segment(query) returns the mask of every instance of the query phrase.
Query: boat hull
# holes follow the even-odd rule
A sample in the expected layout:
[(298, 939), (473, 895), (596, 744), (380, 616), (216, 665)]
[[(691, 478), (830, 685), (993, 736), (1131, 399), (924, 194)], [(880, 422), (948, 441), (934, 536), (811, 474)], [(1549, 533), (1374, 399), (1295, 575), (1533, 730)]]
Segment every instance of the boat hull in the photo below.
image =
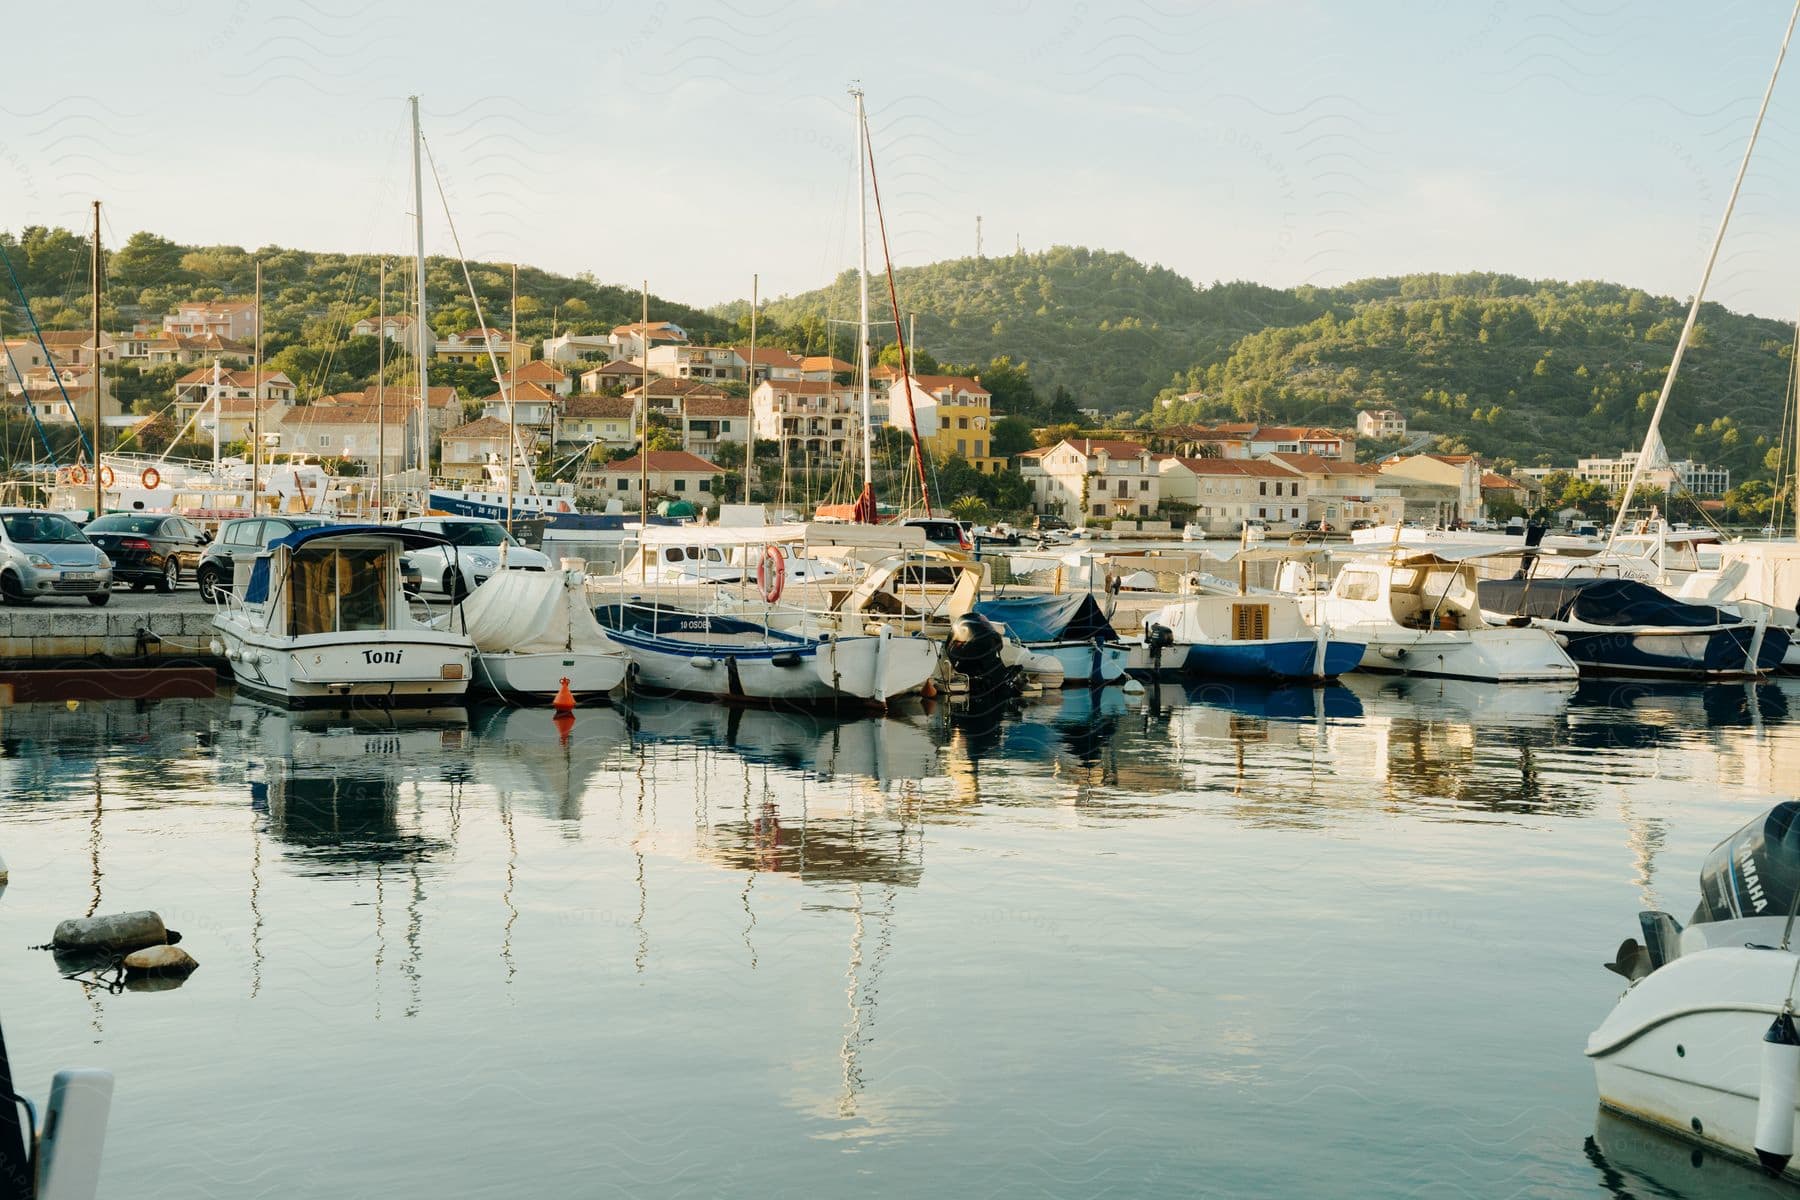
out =
[(1362, 643), (1333, 640), (1326, 641), (1323, 670), (1318, 670), (1318, 642), (1312, 638), (1280, 641), (1250, 641), (1191, 644), (1181, 664), (1182, 673), (1190, 676), (1280, 680), (1304, 680), (1335, 677), (1356, 669), (1366, 649)]
[[(1033, 654), (1046, 655), (1056, 660), (1063, 668), (1062, 687), (1106, 686), (1118, 683), (1126, 676), (1130, 660), (1130, 649), (1123, 644), (1078, 642), (1066, 643), (1023, 643)], [(1054, 678), (1052, 673), (1044, 678)]]
[(458, 703), (470, 685), (472, 648), (466, 639), (427, 630), (371, 641), (366, 635), (343, 633), (291, 638), (273, 636), (246, 628), (224, 615), (215, 619), (214, 626), (240, 691), (290, 707), (329, 706), (358, 701), (393, 707)]
[(607, 606), (596, 613), (609, 634), (630, 656), (634, 686), (654, 691), (750, 703), (815, 707), (883, 708), (890, 701), (919, 691), (937, 672), (941, 652), (937, 643), (927, 638), (884, 634), (815, 639), (757, 627), (750, 623), (708, 614), (638, 610), (622, 616), (619, 606)]
[(1347, 627), (1333, 630), (1365, 643), (1358, 669), (1375, 672), (1464, 679), (1497, 683), (1575, 682), (1579, 669), (1553, 636), (1544, 630), (1528, 628), (1495, 628), (1471, 630), (1416, 630), (1394, 625), (1376, 628)]
[(1785, 629), (1771, 626), (1762, 630), (1760, 644), (1753, 624), (1709, 629), (1586, 629), (1556, 626), (1555, 632), (1583, 673), (1669, 677), (1739, 677), (1772, 672), (1782, 667), (1793, 639)]
[[(1600, 1100), (1605, 1107), (1738, 1157), (1754, 1161), (1763, 1038), (1791, 985), (1796, 956), (1779, 950), (1721, 946), (1677, 958), (1636, 982), (1589, 1040), (1587, 1055), (1593, 1059)], [(1800, 1179), (1799, 1161), (1786, 1171), (1789, 1179)], [(1790, 1114), (1800, 1132), (1800, 1111)]]
[(556, 698), (565, 679), (576, 703), (591, 703), (606, 700), (623, 684), (631, 661), (623, 652), (563, 650), (537, 653), (477, 652), (474, 661), (474, 688), (511, 703), (528, 704), (549, 704)]

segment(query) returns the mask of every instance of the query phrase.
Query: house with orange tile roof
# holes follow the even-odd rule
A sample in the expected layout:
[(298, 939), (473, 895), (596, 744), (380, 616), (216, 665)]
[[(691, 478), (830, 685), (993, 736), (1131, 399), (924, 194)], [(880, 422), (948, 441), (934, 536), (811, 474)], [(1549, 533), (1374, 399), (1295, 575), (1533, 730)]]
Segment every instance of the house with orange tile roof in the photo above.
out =
[(803, 367), (805, 359), (781, 347), (758, 346), (753, 353), (747, 343), (731, 347), (747, 368), (754, 356), (753, 384), (768, 380), (780, 382), (805, 379)]
[(213, 335), (239, 342), (252, 342), (256, 336), (258, 323), (256, 305), (253, 300), (194, 300), (179, 304), (175, 310), (162, 318), (161, 327), (164, 332), (189, 336)]
[(717, 383), (744, 379), (746, 364), (734, 348), (726, 346), (695, 346), (683, 342), (652, 345), (648, 355), (649, 368), (654, 375), (671, 379), (693, 379)]
[(609, 338), (613, 348), (613, 358), (642, 361), (649, 350), (660, 345), (686, 344), (689, 340), (687, 332), (676, 323), (665, 321), (653, 321), (648, 323), (638, 322), (616, 326), (610, 331)]
[[(313, 405), (280, 406), (276, 411), (278, 446), (282, 453), (302, 453), (321, 458), (341, 458), (358, 462), (367, 473), (391, 473), (402, 470), (409, 410), (399, 406), (379, 408), (373, 405)], [(269, 427), (265, 419), (265, 434)]]
[(1058, 516), (1077, 524), (1121, 518), (1138, 519), (1153, 517), (1161, 502), (1161, 479), (1158, 461), (1144, 444), (1114, 439), (1071, 438), (1052, 446), (1018, 456), (1018, 471), (1032, 490), (1032, 508), (1037, 514)]
[(1272, 461), (1215, 457), (1200, 457), (1158, 456), (1157, 465), (1164, 500), (1194, 506), (1191, 521), (1209, 533), (1230, 534), (1239, 532), (1247, 520), (1295, 525), (1306, 519), (1308, 509), (1307, 478)]
[(609, 395), (577, 394), (565, 400), (555, 430), (555, 438), (560, 445), (572, 447), (597, 444), (608, 449), (634, 446), (638, 439), (638, 403), (636, 399)]
[(860, 392), (857, 388), (824, 381), (797, 379), (789, 380), (767, 380), (757, 386), (750, 399), (754, 436), (779, 443), (785, 460), (797, 463), (831, 464), (849, 454), (860, 453), (862, 426)]
[(886, 380), (887, 422), (909, 433), (915, 421), (920, 442), (939, 458), (960, 456), (985, 474), (1004, 470), (1005, 458), (991, 454), (992, 429), (1000, 414), (991, 410), (991, 395), (975, 377), (913, 374), (909, 387), (897, 370)]
[(1404, 518), (1437, 524), (1478, 519), (1485, 515), (1481, 483), (1485, 470), (1477, 457), (1470, 455), (1436, 454), (1416, 454), (1406, 457), (1384, 461), (1379, 468), (1386, 486), (1399, 493), (1404, 501)]
[[(647, 465), (647, 480), (650, 499), (684, 499), (702, 507), (709, 506), (717, 500), (712, 490), (713, 480), (723, 474), (723, 469), (710, 461), (686, 451), (663, 450), (650, 452)], [(584, 464), (578, 476), (578, 490), (602, 503), (615, 499), (622, 501), (629, 510), (642, 502), (639, 455), (615, 462), (598, 462), (591, 459)]]

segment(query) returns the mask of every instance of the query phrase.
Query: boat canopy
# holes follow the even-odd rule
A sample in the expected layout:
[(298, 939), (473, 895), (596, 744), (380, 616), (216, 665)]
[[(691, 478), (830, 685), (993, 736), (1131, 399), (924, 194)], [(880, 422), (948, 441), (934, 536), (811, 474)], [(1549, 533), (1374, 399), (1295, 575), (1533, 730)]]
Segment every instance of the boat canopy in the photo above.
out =
[(1111, 641), (1118, 639), (1109, 619), (1092, 593), (1078, 592), (1071, 594), (994, 599), (975, 604), (973, 611), (1005, 627), (1023, 643)]
[(758, 526), (654, 526), (632, 530), (641, 544), (648, 546), (757, 546), (805, 541), (808, 526), (797, 522), (778, 525)]
[(479, 652), (545, 653), (566, 650), (599, 650), (612, 645), (587, 605), (584, 585), (571, 586), (563, 574), (528, 570), (501, 570), (475, 589), (462, 604), (463, 627)]
[(1606, 626), (1640, 626), (1696, 628), (1743, 624), (1742, 618), (1710, 606), (1685, 603), (1641, 582), (1619, 578), (1561, 578), (1548, 580), (1490, 580), (1479, 583), (1480, 603), (1485, 610), (1520, 616)]
[(272, 565), (275, 553), (281, 550), (292, 552), (315, 541), (371, 537), (392, 541), (409, 550), (449, 544), (444, 536), (418, 529), (377, 525), (324, 525), (300, 529), (273, 541), (254, 561), (244, 596), (244, 603), (263, 603), (269, 599)]

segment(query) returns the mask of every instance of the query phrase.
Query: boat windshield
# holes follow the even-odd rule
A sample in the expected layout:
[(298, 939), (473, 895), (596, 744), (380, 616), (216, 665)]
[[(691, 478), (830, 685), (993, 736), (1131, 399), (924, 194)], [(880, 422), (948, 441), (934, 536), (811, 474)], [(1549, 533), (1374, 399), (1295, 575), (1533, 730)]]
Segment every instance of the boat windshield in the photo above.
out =
[(510, 539), (503, 526), (484, 522), (449, 522), (444, 525), (444, 535), (451, 544), (461, 547), (495, 547), (505, 544), (519, 545), (516, 540)]
[(46, 545), (81, 544), (87, 540), (78, 527), (66, 518), (54, 513), (28, 513), (8, 514), (1, 518), (8, 540), (17, 545)]

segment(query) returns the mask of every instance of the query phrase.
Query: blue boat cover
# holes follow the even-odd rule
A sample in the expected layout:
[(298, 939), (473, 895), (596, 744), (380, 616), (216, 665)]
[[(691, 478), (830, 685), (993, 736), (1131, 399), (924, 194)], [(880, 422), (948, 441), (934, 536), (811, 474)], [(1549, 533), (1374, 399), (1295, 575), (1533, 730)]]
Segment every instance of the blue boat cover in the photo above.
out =
[(444, 536), (412, 528), (364, 524), (360, 525), (326, 525), (300, 529), (271, 542), (254, 562), (244, 598), (245, 603), (260, 603), (268, 600), (272, 555), (277, 548), (295, 549), (311, 541), (345, 536), (374, 535), (393, 539), (409, 550), (449, 544)]
[(1644, 583), (1618, 578), (1565, 578), (1541, 580), (1490, 580), (1479, 583), (1480, 606), (1487, 611), (1550, 620), (1572, 621), (1603, 626), (1699, 627), (1743, 624), (1743, 619), (1711, 606), (1684, 603)]
[(994, 622), (1003, 624), (1023, 643), (1115, 641), (1119, 638), (1094, 596), (1086, 591), (1063, 595), (1037, 596), (996, 599), (976, 603), (974, 611)]

